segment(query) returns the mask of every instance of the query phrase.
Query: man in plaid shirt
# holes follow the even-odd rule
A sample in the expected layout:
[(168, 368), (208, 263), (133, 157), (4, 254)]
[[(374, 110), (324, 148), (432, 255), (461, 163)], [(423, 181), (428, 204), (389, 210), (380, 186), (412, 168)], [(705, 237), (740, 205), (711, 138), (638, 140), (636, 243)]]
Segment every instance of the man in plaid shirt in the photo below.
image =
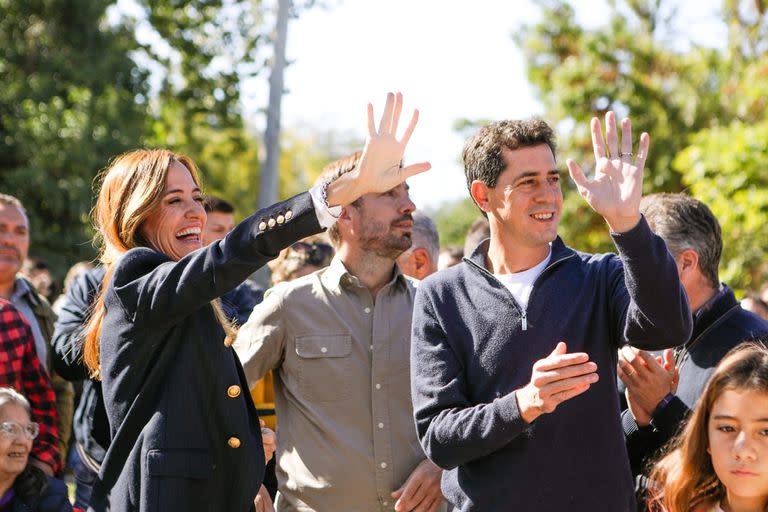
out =
[(41, 365), (36, 353), (33, 337), (29, 324), (10, 302), (0, 299), (0, 386), (10, 387), (22, 394), (30, 401), (32, 420), (39, 423), (40, 430), (32, 448), (31, 454), (33, 458), (32, 462), (51, 475), (59, 469), (59, 443), (57, 421), (56, 400), (49, 377)]

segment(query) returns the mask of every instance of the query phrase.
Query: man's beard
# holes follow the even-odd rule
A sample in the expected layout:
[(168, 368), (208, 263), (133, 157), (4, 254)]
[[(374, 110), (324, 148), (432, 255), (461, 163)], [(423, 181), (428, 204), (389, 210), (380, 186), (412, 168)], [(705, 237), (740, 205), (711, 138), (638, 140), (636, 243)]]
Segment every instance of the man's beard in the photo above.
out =
[(411, 233), (399, 235), (394, 233), (383, 223), (375, 221), (365, 223), (360, 239), (361, 244), (364, 249), (375, 254), (380, 257), (394, 260), (412, 246)]

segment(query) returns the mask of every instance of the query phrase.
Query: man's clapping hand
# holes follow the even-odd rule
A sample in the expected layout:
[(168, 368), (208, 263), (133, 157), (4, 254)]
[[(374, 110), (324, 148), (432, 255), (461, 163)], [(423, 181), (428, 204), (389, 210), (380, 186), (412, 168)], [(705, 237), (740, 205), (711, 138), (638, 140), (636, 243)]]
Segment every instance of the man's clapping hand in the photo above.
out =
[(515, 392), (521, 416), (527, 423), (531, 423), (542, 414), (553, 412), (559, 404), (587, 391), (591, 385), (598, 381), (597, 365), (589, 360), (588, 354), (582, 352), (578, 353), (567, 353), (567, 345), (563, 342), (559, 342), (553, 352), (545, 358), (538, 361), (534, 364), (530, 383)]

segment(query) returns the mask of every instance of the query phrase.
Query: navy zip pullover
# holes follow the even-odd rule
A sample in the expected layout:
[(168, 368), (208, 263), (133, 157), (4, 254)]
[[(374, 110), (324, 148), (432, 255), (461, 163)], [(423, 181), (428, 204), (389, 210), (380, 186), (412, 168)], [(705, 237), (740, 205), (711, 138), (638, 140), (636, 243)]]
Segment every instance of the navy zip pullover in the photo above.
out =
[[(581, 254), (565, 246), (559, 237), (553, 242), (551, 262), (534, 283), (527, 310), (523, 311), (506, 288), (484, 266), (489, 241), (482, 243), (469, 260), (427, 278), (417, 289), (414, 308), (411, 354), (412, 391), (417, 432), (427, 457), (445, 469), (442, 485), (444, 495), (458, 510), (507, 511), (631, 512), (635, 507), (632, 482), (620, 419), (619, 400), (615, 384), (618, 348), (631, 339), (634, 346), (651, 350), (672, 346), (690, 336), (692, 321), (685, 292), (679, 281), (676, 266), (662, 239), (651, 232), (644, 217), (634, 229), (622, 234), (611, 234), (621, 256)], [(559, 405), (555, 411), (527, 424), (520, 415), (514, 391), (529, 383), (534, 362), (549, 355), (559, 341), (566, 341), (569, 352), (586, 352), (597, 365), (600, 379), (586, 392)]]

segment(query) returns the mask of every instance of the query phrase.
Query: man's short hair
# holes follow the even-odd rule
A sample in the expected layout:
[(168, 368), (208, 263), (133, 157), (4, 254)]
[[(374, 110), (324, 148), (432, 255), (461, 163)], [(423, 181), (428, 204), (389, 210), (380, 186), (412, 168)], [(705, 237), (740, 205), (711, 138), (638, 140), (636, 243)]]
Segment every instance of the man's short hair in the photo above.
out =
[[(320, 175), (316, 181), (316, 184), (322, 183), (327, 179), (337, 177), (356, 168), (360, 161), (362, 155), (362, 151), (358, 151), (341, 158), (329, 164), (322, 170)], [(329, 237), (334, 246), (338, 246), (340, 242), (340, 235), (338, 227), (335, 223), (327, 231)], [(354, 206), (359, 204), (359, 199), (352, 203)]]
[(413, 213), (412, 245), (408, 252), (421, 247), (425, 249), (428, 253), (433, 265), (437, 265), (440, 249), (439, 233), (434, 222), (429, 216), (417, 211)]
[(467, 187), (471, 190), (472, 181), (478, 180), (491, 188), (495, 187), (501, 174), (506, 166), (503, 156), (503, 149), (512, 150), (545, 144), (550, 148), (554, 157), (556, 153), (555, 135), (551, 127), (544, 121), (538, 118), (532, 118), (525, 120), (506, 120), (492, 123), (482, 127), (465, 143), (462, 155), (467, 183)]
[(472, 223), (466, 234), (463, 253), (463, 256), (470, 257), (477, 246), (480, 242), (490, 237), (490, 226), (486, 217), (480, 217)]
[(0, 193), (0, 205), (5, 206), (11, 206), (16, 208), (23, 212), (26, 216), (26, 211), (21, 201), (15, 197), (7, 194)]
[(722, 252), (721, 228), (718, 221), (706, 204), (690, 196), (680, 193), (659, 193), (646, 196), (641, 201), (640, 209), (654, 232), (664, 240), (671, 254), (676, 258), (686, 249), (694, 250), (698, 254), (700, 270), (713, 288), (719, 287), (718, 268)]
[(234, 208), (232, 204), (221, 198), (216, 196), (210, 195), (205, 195), (203, 202), (204, 209), (208, 213), (217, 212), (219, 213), (230, 214), (234, 213)]

